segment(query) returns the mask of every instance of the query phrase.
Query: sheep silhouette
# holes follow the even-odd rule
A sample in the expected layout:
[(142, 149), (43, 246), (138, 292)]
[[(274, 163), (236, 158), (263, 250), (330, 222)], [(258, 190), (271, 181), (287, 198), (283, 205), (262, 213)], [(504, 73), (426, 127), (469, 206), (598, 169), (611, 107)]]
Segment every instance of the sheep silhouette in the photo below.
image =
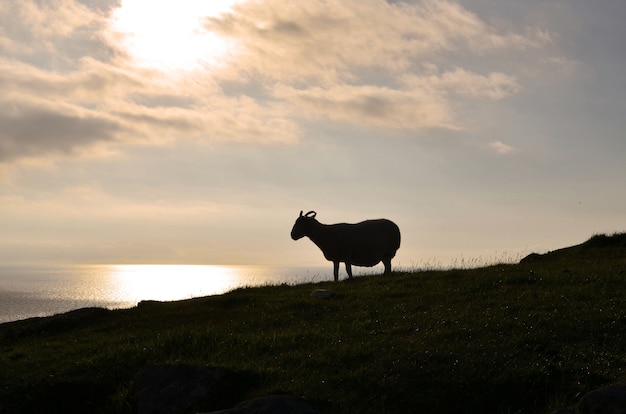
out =
[(374, 266), (382, 261), (384, 265), (385, 274), (391, 273), (391, 260), (395, 255), (400, 246), (400, 231), (397, 225), (391, 221), (386, 219), (368, 220), (353, 224), (345, 223), (326, 225), (316, 220), (316, 211), (310, 211), (305, 214), (301, 211), (291, 231), (291, 237), (294, 241), (306, 236), (319, 247), (326, 259), (333, 262), (334, 281), (338, 280), (340, 262), (344, 263), (348, 276), (352, 279), (352, 265), (370, 267)]

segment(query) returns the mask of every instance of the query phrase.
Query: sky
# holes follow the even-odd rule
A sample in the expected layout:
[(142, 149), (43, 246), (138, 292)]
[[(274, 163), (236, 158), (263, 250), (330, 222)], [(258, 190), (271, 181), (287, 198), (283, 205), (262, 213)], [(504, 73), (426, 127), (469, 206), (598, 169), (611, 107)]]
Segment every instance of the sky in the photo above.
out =
[(354, 222), (385, 216), (401, 228), (402, 244), (393, 264), (406, 267), (478, 261), (515, 260), (531, 252), (544, 252), (580, 243), (594, 234), (626, 231), (626, 80), (626, 24), (626, 2), (614, 0), (418, 0), (410, 1), (356, 0), (257, 1), (147, 0), (17, 0), (0, 4), (0, 263), (133, 263), (323, 265), (327, 261), (309, 240), (292, 241), (288, 233), (301, 210), (315, 210), (320, 223)]

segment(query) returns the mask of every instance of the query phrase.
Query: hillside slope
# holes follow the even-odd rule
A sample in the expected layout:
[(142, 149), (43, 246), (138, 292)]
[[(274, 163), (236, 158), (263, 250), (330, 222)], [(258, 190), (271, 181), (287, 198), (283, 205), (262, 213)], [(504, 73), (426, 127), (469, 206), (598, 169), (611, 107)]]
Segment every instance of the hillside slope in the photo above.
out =
[[(240, 289), (224, 295), (165, 303), (151, 302), (126, 310), (87, 309), (56, 316), (0, 325), (0, 412), (5, 413), (107, 413), (125, 410), (136, 373), (149, 364), (176, 364), (223, 367), (245, 376), (239, 396), (249, 398), (280, 391), (307, 399), (312, 406), (325, 413), (540, 413), (571, 404), (587, 390), (622, 379), (626, 370), (624, 347), (626, 340), (626, 247), (623, 234), (591, 239), (586, 243), (546, 255), (550, 260), (527, 261), (516, 265), (497, 265), (479, 269), (395, 273), (391, 275), (359, 277), (352, 281)], [(337, 294), (331, 299), (310, 298), (312, 289), (333, 289)]]

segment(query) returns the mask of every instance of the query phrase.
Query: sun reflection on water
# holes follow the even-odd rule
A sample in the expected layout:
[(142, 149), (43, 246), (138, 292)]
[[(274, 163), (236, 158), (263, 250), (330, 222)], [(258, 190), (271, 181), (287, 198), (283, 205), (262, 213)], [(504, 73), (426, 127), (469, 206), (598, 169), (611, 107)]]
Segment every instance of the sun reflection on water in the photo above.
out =
[(242, 265), (232, 266), (210, 265), (109, 265), (98, 264), (94, 265), (46, 265), (0, 266), (0, 323), (38, 316), (45, 316), (85, 307), (101, 307), (113, 309), (136, 307), (138, 302), (146, 300), (172, 301), (212, 295), (222, 294), (237, 288), (266, 285), (307, 283), (332, 280), (329, 266), (316, 267), (261, 265)]
[(109, 267), (112, 288), (116, 291), (114, 296), (125, 301), (156, 300), (164, 301), (173, 300), (224, 293), (228, 289), (239, 284), (240, 275), (236, 268), (212, 265), (113, 265)]

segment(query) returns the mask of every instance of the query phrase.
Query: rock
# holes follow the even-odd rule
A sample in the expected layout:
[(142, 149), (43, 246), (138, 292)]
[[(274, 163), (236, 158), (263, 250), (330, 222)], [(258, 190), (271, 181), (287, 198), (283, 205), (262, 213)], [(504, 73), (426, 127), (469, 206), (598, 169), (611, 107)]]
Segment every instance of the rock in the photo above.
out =
[(315, 298), (319, 298), (326, 299), (334, 297), (336, 294), (333, 290), (325, 289), (318, 289), (313, 291), (310, 295), (310, 297)]
[(138, 308), (144, 308), (148, 306), (153, 306), (163, 304), (163, 302), (162, 301), (152, 300), (141, 300), (137, 305)]
[(149, 365), (139, 372), (135, 379), (132, 391), (127, 399), (126, 413), (139, 414), (180, 414), (192, 412), (199, 410), (217, 410), (230, 406), (242, 400), (254, 381), (251, 375), (246, 375), (223, 368), (190, 366), (186, 365)]
[(615, 384), (592, 391), (584, 395), (579, 402), (576, 408), (576, 412), (582, 414), (619, 414), (626, 413), (626, 384)]
[(319, 411), (317, 411), (304, 401), (289, 395), (269, 395), (240, 403), (236, 406), (230, 409), (208, 413), (205, 414), (319, 414)]
[(521, 259), (519, 263), (521, 264), (528, 263), (535, 263), (540, 261), (544, 259), (545, 258), (541, 255), (537, 253), (532, 253)]

